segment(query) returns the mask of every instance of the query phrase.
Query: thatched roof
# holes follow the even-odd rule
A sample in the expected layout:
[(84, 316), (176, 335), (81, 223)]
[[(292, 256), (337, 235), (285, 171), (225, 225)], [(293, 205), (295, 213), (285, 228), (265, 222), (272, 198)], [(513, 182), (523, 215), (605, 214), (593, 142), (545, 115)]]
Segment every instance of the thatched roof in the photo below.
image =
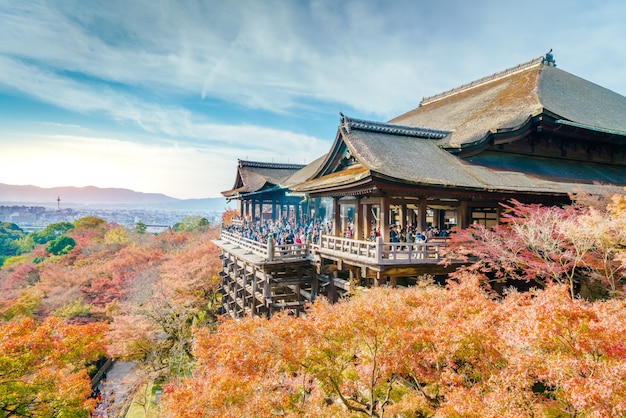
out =
[(423, 100), (418, 107), (389, 121), (389, 123), (449, 130), (451, 134), (441, 141), (441, 145), (447, 148), (461, 148), (485, 141), (491, 132), (518, 128), (531, 118), (542, 113), (551, 114), (555, 119), (580, 125), (592, 130), (611, 131), (626, 136), (626, 97), (557, 68), (552, 59), (538, 58), (518, 66)]
[[(290, 186), (293, 191), (304, 192), (344, 189), (377, 179), (406, 185), (487, 192), (565, 195), (583, 190), (590, 193), (603, 193), (612, 191), (614, 186), (626, 186), (626, 166), (608, 167), (563, 160), (559, 161), (523, 156), (482, 153), (465, 160), (451, 154), (439, 145), (438, 136), (446, 135), (446, 131), (437, 131), (415, 127), (411, 134), (405, 126), (347, 118), (342, 116), (336, 140), (322, 163), (315, 162), (319, 168), (316, 174), (301, 183)], [(347, 149), (356, 162), (347, 168), (340, 168), (336, 163), (338, 154)], [(488, 158), (495, 160), (489, 164)]]
[(234, 186), (231, 190), (221, 192), (226, 198), (236, 197), (242, 194), (258, 192), (264, 189), (282, 188), (286, 179), (287, 179), (299, 170), (305, 167), (306, 165), (296, 164), (273, 163), (239, 160), (238, 163), (237, 174)]

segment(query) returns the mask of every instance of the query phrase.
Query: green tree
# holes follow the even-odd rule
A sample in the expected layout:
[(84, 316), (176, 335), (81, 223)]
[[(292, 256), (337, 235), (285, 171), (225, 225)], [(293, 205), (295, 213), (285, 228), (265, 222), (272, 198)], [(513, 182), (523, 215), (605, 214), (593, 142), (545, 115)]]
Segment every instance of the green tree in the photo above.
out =
[(187, 216), (182, 220), (178, 223), (173, 226), (173, 230), (179, 232), (203, 232), (207, 230), (209, 226), (209, 222), (206, 218), (199, 216)]
[(134, 230), (137, 233), (142, 235), (146, 233), (147, 227), (147, 226), (145, 223), (141, 222), (136, 222)]
[(77, 244), (73, 238), (66, 236), (61, 236), (49, 242), (46, 248), (46, 251), (54, 255), (61, 255), (65, 254), (71, 250)]
[(17, 225), (13, 223), (1, 222), (0, 225), (0, 267), (5, 259), (10, 256), (16, 255), (18, 248), (15, 242), (25, 235), (23, 230)]
[(44, 244), (56, 238), (61, 235), (65, 235), (69, 230), (74, 228), (74, 224), (67, 222), (60, 222), (56, 223), (50, 224), (40, 232), (34, 232), (31, 234), (34, 242), (37, 244)]

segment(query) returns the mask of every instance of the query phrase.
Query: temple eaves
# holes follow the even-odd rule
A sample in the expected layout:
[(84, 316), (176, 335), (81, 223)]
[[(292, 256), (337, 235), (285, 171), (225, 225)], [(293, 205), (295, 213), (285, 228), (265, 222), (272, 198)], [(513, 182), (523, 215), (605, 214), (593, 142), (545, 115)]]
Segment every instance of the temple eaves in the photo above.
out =
[(351, 118), (340, 113), (340, 127), (344, 127), (348, 133), (353, 129), (398, 135), (435, 139), (442, 139), (453, 131), (444, 130), (440, 130), (420, 127), (403, 125), (392, 124), (361, 119)]
[(253, 167), (257, 168), (278, 169), (285, 169), (298, 170), (306, 166), (305, 164), (279, 163), (269, 162), (264, 162), (244, 160), (238, 159), (238, 167)]

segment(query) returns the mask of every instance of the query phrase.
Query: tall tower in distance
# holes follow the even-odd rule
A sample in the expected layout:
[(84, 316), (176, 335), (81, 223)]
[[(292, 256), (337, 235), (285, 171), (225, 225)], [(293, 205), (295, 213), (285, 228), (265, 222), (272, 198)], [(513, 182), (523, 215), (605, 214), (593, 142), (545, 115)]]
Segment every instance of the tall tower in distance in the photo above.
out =
[(57, 198), (57, 211), (61, 210), (60, 209), (60, 202), (61, 200), (59, 195)]

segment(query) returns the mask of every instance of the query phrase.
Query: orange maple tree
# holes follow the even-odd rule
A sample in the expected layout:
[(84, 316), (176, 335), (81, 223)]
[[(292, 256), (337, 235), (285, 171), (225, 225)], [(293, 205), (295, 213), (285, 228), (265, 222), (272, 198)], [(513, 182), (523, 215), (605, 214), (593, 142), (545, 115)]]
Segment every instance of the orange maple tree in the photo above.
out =
[(33, 319), (20, 317), (0, 324), (0, 415), (4, 417), (18, 416), (45, 417), (61, 416), (88, 417), (94, 405), (94, 401), (87, 398), (91, 391), (91, 382), (87, 372), (87, 366), (105, 354), (106, 341), (104, 337), (107, 326), (103, 323), (94, 323), (83, 325), (68, 325), (58, 318), (50, 317), (38, 325)]

